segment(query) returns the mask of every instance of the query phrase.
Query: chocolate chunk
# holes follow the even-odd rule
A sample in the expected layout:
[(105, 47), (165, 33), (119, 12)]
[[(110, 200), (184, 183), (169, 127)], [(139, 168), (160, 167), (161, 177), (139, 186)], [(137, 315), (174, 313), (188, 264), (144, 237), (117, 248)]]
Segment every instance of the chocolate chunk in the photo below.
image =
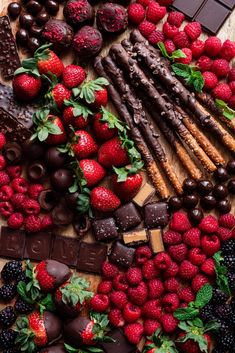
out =
[(111, 262), (119, 266), (128, 268), (129, 267), (132, 265), (134, 259), (135, 249), (133, 248), (128, 247), (122, 244), (122, 243), (118, 241), (116, 242), (115, 242), (111, 250), (109, 257), (110, 262)]
[(204, 4), (198, 13), (195, 18), (195, 22), (196, 21), (200, 22), (204, 29), (205, 30), (212, 34), (216, 34), (222, 26), (225, 21), (231, 12), (228, 8), (224, 6), (220, 3), (214, 0), (209, 0), (204, 3)]
[(68, 265), (69, 266), (73, 266), (75, 267), (77, 263), (78, 253), (79, 243), (78, 239), (67, 237), (56, 235), (55, 239), (54, 240), (51, 255), (51, 259), (59, 261), (64, 263)]
[(103, 262), (106, 260), (107, 252), (107, 246), (103, 244), (97, 243), (89, 243), (81, 242), (79, 248), (78, 255), (77, 270), (80, 271), (98, 274), (102, 273), (101, 272)]
[(218, 0), (220, 3), (226, 6), (231, 10), (233, 10), (235, 6), (235, 0)]
[(172, 6), (174, 10), (179, 11), (185, 14), (185, 16), (191, 19), (194, 17), (204, 2), (206, 0), (195, 0), (191, 1), (183, 0), (175, 0)]
[(152, 203), (145, 206), (144, 213), (145, 225), (146, 223), (147, 228), (151, 229), (152, 228), (163, 227), (167, 225), (169, 221), (169, 217), (168, 206), (166, 202), (155, 202), (157, 203)]
[(16, 46), (16, 44), (12, 32), (9, 19), (7, 16), (3, 16), (1, 17), (0, 18), (0, 69), (3, 76), (5, 80), (8, 80), (12, 78), (16, 69), (20, 67), (20, 60)]
[(121, 230), (125, 231), (135, 227), (141, 223), (141, 217), (135, 205), (131, 202), (120, 207), (115, 211), (114, 216), (116, 220), (117, 224)]
[(92, 224), (93, 232), (94, 236), (97, 241), (110, 241), (118, 237), (118, 231), (115, 222), (114, 218), (111, 217), (107, 218), (98, 220), (94, 220)]
[(38, 261), (45, 260), (49, 258), (52, 239), (52, 235), (50, 232), (40, 231), (41, 232), (33, 233), (27, 236), (26, 241), (24, 252), (24, 258), (32, 260), (36, 260)]
[(101, 345), (105, 353), (132, 353), (136, 352), (136, 346), (133, 345), (128, 341), (123, 332), (121, 329), (114, 329), (107, 335), (113, 339), (113, 341), (111, 342), (102, 342), (102, 344)]
[(146, 230), (144, 229), (137, 229), (122, 234), (124, 244), (130, 246), (135, 246), (143, 244), (148, 242), (148, 235)]
[(155, 190), (153, 186), (147, 182), (141, 188), (138, 193), (133, 199), (133, 201), (137, 206), (142, 207), (155, 195)]
[(164, 246), (162, 238), (162, 230), (158, 228), (157, 229), (153, 229), (149, 231), (150, 242), (151, 248), (154, 254), (164, 251)]
[(15, 230), (11, 229), (8, 227), (2, 226), (1, 228), (0, 243), (0, 256), (3, 257), (19, 259), (23, 258), (23, 255), (25, 243), (25, 232), (22, 230)]

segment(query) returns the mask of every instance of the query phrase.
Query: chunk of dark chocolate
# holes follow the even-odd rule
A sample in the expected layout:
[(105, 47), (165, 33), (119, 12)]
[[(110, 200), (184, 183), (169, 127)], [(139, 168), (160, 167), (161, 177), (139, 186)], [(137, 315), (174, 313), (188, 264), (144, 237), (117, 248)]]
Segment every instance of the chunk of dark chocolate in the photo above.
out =
[(172, 6), (174, 10), (184, 13), (187, 18), (192, 19), (196, 14), (204, 2), (206, 0), (195, 0), (191, 1), (185, 0), (175, 0)]
[(218, 0), (220, 3), (226, 6), (231, 10), (233, 10), (235, 6), (235, 0)]
[(164, 246), (162, 236), (162, 229), (156, 228), (158, 229), (153, 229), (149, 231), (150, 236), (150, 242), (151, 248), (154, 254), (164, 251)]
[(71, 266), (75, 267), (77, 263), (78, 255), (79, 243), (78, 239), (74, 238), (57, 235), (56, 235), (53, 242), (53, 245), (51, 253), (51, 259), (56, 260), (65, 264), (69, 266)]
[(22, 230), (14, 230), (8, 227), (3, 226), (1, 227), (0, 244), (0, 256), (5, 258), (5, 257), (9, 258), (22, 259), (23, 257), (25, 242), (25, 232)]
[(50, 253), (52, 238), (52, 234), (49, 232), (43, 231), (38, 232), (27, 235), (26, 240), (26, 242), (24, 252), (24, 258), (28, 259), (33, 260), (39, 261), (48, 259), (50, 257)]
[(91, 243), (81, 242), (79, 247), (78, 254), (77, 270), (79, 271), (92, 273), (99, 274), (101, 273), (102, 265), (106, 258), (107, 254), (107, 246), (103, 244), (97, 243)]
[(134, 248), (128, 247), (124, 245), (119, 241), (115, 242), (111, 250), (109, 257), (110, 262), (111, 262), (119, 266), (127, 268), (131, 266), (133, 262), (134, 258), (135, 250)]
[(102, 344), (101, 345), (105, 353), (132, 353), (136, 352), (136, 346), (133, 345), (128, 341), (123, 332), (121, 329), (114, 329), (107, 335), (113, 339), (113, 341), (111, 342), (102, 342)]
[(94, 220), (92, 224), (93, 232), (94, 236), (97, 241), (110, 241), (118, 237), (118, 231), (115, 222), (114, 218), (110, 217), (109, 218), (101, 219)]
[(168, 206), (166, 202), (154, 202), (156, 203), (147, 204), (144, 209), (144, 216), (145, 224), (148, 229), (167, 226), (166, 225), (168, 224), (170, 215), (169, 216)]
[(116, 220), (117, 224), (122, 231), (124, 231), (128, 230), (137, 226), (141, 223), (141, 217), (135, 205), (131, 202), (128, 203), (120, 207), (115, 211), (114, 216)]

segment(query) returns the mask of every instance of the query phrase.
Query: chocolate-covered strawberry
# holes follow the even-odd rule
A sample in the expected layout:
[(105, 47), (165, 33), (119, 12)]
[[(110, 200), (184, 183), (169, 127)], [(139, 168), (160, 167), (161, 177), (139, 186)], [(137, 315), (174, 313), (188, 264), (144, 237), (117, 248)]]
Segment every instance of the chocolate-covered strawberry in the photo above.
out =
[(65, 348), (63, 344), (56, 344), (58, 345), (49, 346), (51, 347), (46, 347), (39, 351), (41, 352), (38, 353), (66, 353), (66, 352)]
[(68, 281), (61, 285), (56, 291), (54, 297), (55, 304), (57, 309), (60, 314), (66, 317), (76, 317), (88, 300), (93, 296), (93, 292), (86, 290), (89, 288), (90, 284), (86, 279), (80, 278), (75, 274), (73, 274)]
[(16, 328), (18, 335), (16, 339), (16, 343), (19, 348), (23, 351), (28, 353), (32, 353), (38, 351), (38, 348), (46, 346), (52, 344), (56, 342), (61, 338), (62, 334), (62, 324), (59, 318), (54, 314), (46, 310), (43, 314), (37, 311), (36, 311), (27, 316), (23, 316), (18, 319), (16, 323)]

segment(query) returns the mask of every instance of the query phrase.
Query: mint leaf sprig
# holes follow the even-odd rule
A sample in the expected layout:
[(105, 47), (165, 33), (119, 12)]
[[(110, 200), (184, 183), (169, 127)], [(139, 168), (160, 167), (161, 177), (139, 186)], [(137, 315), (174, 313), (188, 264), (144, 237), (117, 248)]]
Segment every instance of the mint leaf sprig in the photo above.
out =
[(213, 258), (215, 262), (216, 282), (219, 288), (225, 293), (229, 295), (231, 295), (231, 291), (229, 286), (228, 279), (227, 275), (228, 271), (227, 267), (223, 265), (223, 259), (222, 252), (220, 251), (213, 256)]
[(215, 102), (216, 106), (222, 111), (223, 116), (229, 120), (233, 120), (235, 117), (235, 111), (231, 108), (229, 107), (227, 103), (222, 100), (218, 99), (216, 99)]
[(188, 65), (180, 63), (174, 63), (171, 67), (174, 73), (178, 76), (183, 77), (187, 85), (193, 86), (196, 92), (201, 92), (203, 87), (204, 87), (204, 79), (201, 73), (196, 66)]
[(164, 43), (162, 42), (160, 42), (157, 44), (163, 56), (174, 62), (176, 58), (177, 59), (182, 58), (186, 58), (186, 56), (184, 52), (180, 49), (178, 49), (174, 51), (173, 51), (171, 55), (169, 55), (167, 51)]

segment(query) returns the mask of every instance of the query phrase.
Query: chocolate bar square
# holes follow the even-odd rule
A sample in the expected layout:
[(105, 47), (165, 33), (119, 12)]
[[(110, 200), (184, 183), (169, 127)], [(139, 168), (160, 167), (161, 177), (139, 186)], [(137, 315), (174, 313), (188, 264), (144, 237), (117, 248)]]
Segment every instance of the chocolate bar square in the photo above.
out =
[(93, 232), (94, 236), (97, 241), (110, 241), (113, 239), (118, 238), (118, 231), (115, 222), (114, 218), (110, 217), (109, 218), (101, 219), (94, 220), (92, 224)]
[(114, 216), (116, 220), (118, 227), (123, 231), (125, 231), (135, 227), (141, 223), (141, 217), (135, 205), (131, 202), (120, 207), (115, 211)]
[(24, 253), (24, 258), (28, 259), (33, 260), (39, 261), (48, 259), (50, 257), (50, 253), (52, 238), (52, 234), (49, 232), (43, 231), (39, 231), (41, 232), (34, 233), (26, 236), (26, 241)]
[(3, 226), (1, 227), (0, 244), (0, 256), (5, 258), (6, 256), (7, 258), (22, 259), (23, 257), (24, 250), (25, 244), (25, 232), (22, 230), (14, 230), (8, 227)]
[(98, 274), (102, 273), (101, 272), (103, 262), (106, 260), (107, 252), (107, 246), (103, 244), (97, 243), (90, 243), (80, 242), (79, 250), (78, 253), (77, 270), (80, 271)]
[(128, 341), (123, 332), (121, 329), (115, 329), (109, 333), (108, 336), (110, 336), (113, 340), (113, 342), (103, 342), (101, 345), (105, 353), (132, 353), (136, 352), (136, 346), (133, 345)]
[(122, 244), (122, 243), (118, 241), (116, 242), (115, 242), (111, 250), (109, 257), (110, 262), (111, 262), (119, 266), (127, 268), (131, 266), (133, 262), (135, 253), (135, 249), (130, 247), (128, 247)]
[(170, 215), (169, 214), (168, 210), (168, 206), (166, 202), (154, 202), (156, 203), (147, 204), (144, 209), (144, 216), (145, 224), (148, 229), (167, 226), (166, 225), (168, 224)]
[(231, 10), (233, 10), (235, 6), (235, 0), (218, 0), (219, 2), (225, 6), (226, 6)]
[(182, 12), (187, 18), (192, 19), (196, 14), (204, 2), (206, 0), (174, 0), (172, 7), (174, 10)]
[(78, 255), (79, 244), (79, 240), (74, 238), (57, 235), (56, 235), (53, 242), (53, 245), (51, 253), (51, 259), (61, 262), (71, 267), (76, 267), (77, 263)]

